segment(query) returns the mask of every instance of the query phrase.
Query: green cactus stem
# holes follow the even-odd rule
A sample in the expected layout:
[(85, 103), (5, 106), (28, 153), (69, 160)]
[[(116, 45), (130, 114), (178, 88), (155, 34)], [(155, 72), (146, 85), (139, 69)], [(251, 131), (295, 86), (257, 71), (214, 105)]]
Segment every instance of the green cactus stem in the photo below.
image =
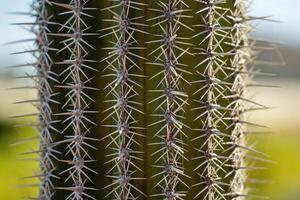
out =
[(246, 144), (246, 126), (264, 127), (246, 120), (246, 112), (268, 108), (247, 97), (247, 87), (255, 85), (250, 82), (253, 75), (258, 74), (252, 69), (255, 43), (249, 36), (251, 29), (251, 20), (260, 19), (247, 16), (247, 3), (243, 0), (155, 0), (151, 1), (113, 0), (35, 0), (30, 15), (36, 18), (34, 23), (22, 23), (18, 25), (31, 25), (31, 31), (35, 36), (35, 50), (25, 51), (20, 53), (31, 53), (36, 60), (32, 65), (36, 70), (36, 74), (28, 77), (35, 81), (34, 87), (38, 92), (38, 99), (19, 102), (36, 104), (38, 113), (21, 115), (17, 117), (38, 116), (39, 149), (31, 152), (39, 155), (40, 173), (30, 177), (38, 180), (39, 194), (31, 199), (50, 200), (116, 199), (120, 200), (141, 199), (158, 199), (173, 200), (194, 199), (215, 200), (244, 199), (249, 197), (263, 198), (257, 194), (251, 193), (246, 184), (249, 171), (266, 169), (251, 163), (267, 161), (264, 154)]

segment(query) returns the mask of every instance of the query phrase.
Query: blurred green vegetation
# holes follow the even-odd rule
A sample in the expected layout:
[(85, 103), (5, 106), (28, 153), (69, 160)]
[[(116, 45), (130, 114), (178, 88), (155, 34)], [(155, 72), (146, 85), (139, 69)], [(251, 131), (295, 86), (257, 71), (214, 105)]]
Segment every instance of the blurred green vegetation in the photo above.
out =
[[(249, 143), (256, 142), (255, 148), (267, 153), (276, 164), (267, 164), (268, 169), (251, 172), (251, 178), (258, 178), (269, 183), (266, 184), (249, 184), (250, 187), (255, 185), (255, 191), (252, 193), (258, 193), (270, 196), (271, 199), (276, 200), (300, 200), (300, 158), (299, 154), (300, 150), (300, 134), (294, 133), (281, 133), (279, 134), (257, 135), (249, 137)], [(19, 200), (23, 197), (27, 197), (34, 196), (36, 192), (36, 187), (23, 187), (22, 184), (36, 184), (38, 180), (28, 179), (23, 179), (20, 177), (29, 176), (37, 172), (38, 166), (32, 162), (18, 160), (25, 157), (20, 155), (20, 153), (30, 150), (35, 149), (37, 144), (33, 141), (19, 143), (18, 141), (35, 136), (36, 132), (32, 129), (23, 127), (14, 128), (13, 124), (4, 120), (0, 124), (0, 200)], [(26, 155), (25, 158), (33, 159), (37, 158), (30, 155)]]
[(267, 153), (270, 157), (270, 159), (277, 163), (268, 165), (268, 169), (262, 171), (258, 171), (252, 174), (256, 177), (262, 180), (270, 181), (272, 183), (263, 184), (258, 187), (262, 194), (269, 196), (273, 200), (300, 200), (300, 155), (299, 157), (300, 149), (300, 134), (286, 131), (288, 132), (272, 134), (261, 136), (257, 136), (250, 138), (258, 142), (257, 148), (263, 152)]
[[(36, 192), (36, 188), (31, 184), (37, 183), (37, 180), (29, 179), (24, 179), (25, 176), (29, 176), (37, 172), (38, 167), (37, 163), (23, 160), (20, 158), (25, 158), (19, 154), (25, 152), (36, 147), (36, 142), (33, 141), (21, 142), (20, 141), (27, 137), (31, 137), (35, 135), (35, 131), (32, 129), (23, 127), (21, 128), (14, 128), (13, 124), (5, 121), (1, 121), (0, 124), (0, 192), (0, 200), (19, 200), (25, 197), (34, 197)], [(34, 159), (31, 154), (25, 157), (27, 158)]]

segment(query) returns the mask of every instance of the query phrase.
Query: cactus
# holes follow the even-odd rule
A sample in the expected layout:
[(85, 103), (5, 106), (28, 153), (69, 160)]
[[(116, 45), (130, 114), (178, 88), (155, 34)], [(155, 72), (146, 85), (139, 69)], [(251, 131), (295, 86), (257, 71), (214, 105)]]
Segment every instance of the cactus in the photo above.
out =
[(35, 17), (35, 23), (29, 23), (32, 33), (36, 36), (35, 43), (36, 49), (25, 53), (31, 53), (36, 60), (32, 65), (36, 70), (36, 75), (27, 77), (33, 79), (38, 93), (38, 100), (23, 100), (22, 103), (34, 103), (38, 111), (37, 124), (39, 135), (39, 149), (28, 153), (38, 153), (41, 172), (28, 178), (38, 179), (39, 195), (35, 199), (45, 200), (68, 199), (165, 199), (169, 200), (182, 199), (244, 199), (248, 197), (264, 198), (256, 194), (251, 193), (246, 184), (249, 170), (259, 170), (265, 168), (252, 165), (254, 161), (267, 162), (264, 154), (246, 144), (246, 125), (261, 127), (261, 125), (247, 121), (245, 114), (250, 111), (268, 108), (247, 98), (247, 87), (254, 86), (250, 84), (251, 77), (257, 73), (251, 66), (255, 53), (255, 40), (250, 40), (251, 20), (259, 19), (247, 15), (247, 6), (245, 0), (196, 0), (192, 1), (178, 0), (145, 1), (118, 0), (114, 1), (92, 0), (34, 0), (31, 15)]

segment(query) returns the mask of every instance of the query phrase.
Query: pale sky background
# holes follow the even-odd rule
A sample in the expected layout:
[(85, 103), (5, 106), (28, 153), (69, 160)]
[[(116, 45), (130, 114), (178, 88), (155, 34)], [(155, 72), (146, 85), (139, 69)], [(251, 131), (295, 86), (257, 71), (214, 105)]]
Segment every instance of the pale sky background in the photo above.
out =
[(272, 23), (268, 22), (260, 23), (260, 26), (258, 28), (258, 35), (264, 35), (264, 37), (271, 39), (279, 40), (288, 45), (300, 48), (300, 22), (299, 24), (300, 16), (300, 0), (252, 0), (253, 2), (250, 9), (251, 15), (258, 16), (273, 16), (271, 18), (282, 22), (278, 23)]
[[(261, 22), (255, 35), (268, 39), (272, 39), (280, 41), (288, 45), (300, 48), (300, 25), (299, 21), (300, 17), (300, 0), (253, 0), (250, 10), (252, 15), (257, 16), (270, 16), (274, 19), (281, 21), (281, 23)], [(9, 53), (16, 51), (27, 49), (29, 44), (13, 45), (3, 45), (7, 42), (32, 37), (24, 30), (20, 29), (20, 27), (9, 25), (10, 23), (26, 21), (30, 21), (30, 19), (23, 16), (18, 16), (7, 14), (7, 12), (18, 11), (27, 11), (31, 0), (0, 0), (0, 60), (1, 58), (0, 66), (13, 63), (19, 63), (27, 60), (28, 57), (17, 55), (19, 56), (8, 56)]]

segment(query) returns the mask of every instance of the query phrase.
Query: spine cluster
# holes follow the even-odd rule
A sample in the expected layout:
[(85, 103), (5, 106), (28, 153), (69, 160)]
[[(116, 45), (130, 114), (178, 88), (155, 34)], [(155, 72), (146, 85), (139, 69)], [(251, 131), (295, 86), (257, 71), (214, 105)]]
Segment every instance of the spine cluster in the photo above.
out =
[(64, 185), (55, 188), (70, 192), (68, 199), (96, 199), (89, 195), (89, 191), (98, 189), (86, 186), (87, 182), (94, 183), (89, 174), (97, 174), (94, 170), (89, 167), (90, 163), (95, 161), (89, 153), (89, 149), (96, 149), (88, 143), (94, 140), (94, 136), (90, 133), (91, 126), (96, 125), (93, 121), (88, 118), (88, 116), (97, 112), (89, 108), (94, 101), (89, 95), (88, 91), (98, 89), (88, 86), (92, 78), (88, 76), (88, 72), (96, 70), (89, 65), (95, 61), (86, 59), (86, 57), (91, 49), (94, 50), (93, 46), (89, 44), (86, 38), (96, 34), (87, 32), (90, 28), (86, 23), (86, 18), (91, 18), (89, 11), (95, 9), (87, 7), (88, 0), (70, 0), (69, 3), (51, 3), (59, 7), (64, 10), (58, 14), (67, 18), (67, 19), (62, 25), (58, 33), (51, 33), (51, 35), (59, 39), (61, 43), (64, 47), (57, 52), (63, 54), (64, 60), (57, 63), (59, 66), (64, 67), (60, 75), (60, 84), (56, 87), (64, 89), (66, 92), (64, 102), (62, 102), (62, 108), (66, 111), (56, 114), (66, 118), (61, 122), (64, 124), (62, 132), (66, 139), (57, 143), (62, 144), (67, 144), (67, 149), (64, 156), (72, 159), (63, 159), (59, 161), (68, 167), (65, 170), (60, 172), (60, 174), (67, 174), (67, 178), (64, 181)]
[(135, 39), (136, 34), (146, 33), (143, 30), (144, 24), (139, 22), (142, 16), (134, 16), (133, 13), (143, 11), (144, 4), (136, 1), (128, 0), (116, 1), (110, 6), (104, 9), (112, 18), (103, 21), (110, 22), (111, 26), (101, 29), (101, 33), (100, 37), (111, 38), (110, 44), (113, 45), (103, 49), (108, 51), (107, 57), (101, 61), (106, 62), (107, 66), (103, 71), (106, 73), (104, 77), (112, 78), (110, 82), (104, 89), (112, 99), (105, 101), (110, 104), (109, 108), (104, 111), (106, 115), (104, 121), (114, 122), (103, 126), (114, 129), (111, 133), (102, 138), (110, 140), (107, 146), (111, 153), (106, 155), (110, 160), (106, 163), (112, 166), (106, 176), (114, 181), (105, 187), (111, 190), (105, 196), (123, 200), (130, 199), (135, 199), (141, 195), (146, 195), (131, 182), (144, 179), (135, 175), (136, 172), (142, 172), (142, 169), (137, 165), (137, 161), (143, 160), (141, 156), (143, 152), (136, 150), (132, 147), (142, 145), (137, 141), (139, 137), (145, 137), (137, 132), (143, 128), (139, 126), (139, 121), (136, 117), (137, 114), (144, 114), (141, 110), (142, 103), (134, 100), (139, 94), (137, 89), (143, 87), (137, 83), (136, 78), (143, 78), (141, 68), (138, 61), (146, 59), (138, 53), (143, 48), (139, 42)]
[(245, 131), (246, 133), (245, 124), (244, 113), (247, 112), (246, 86), (249, 79), (249, 74), (247, 66), (252, 60), (249, 38), (248, 34), (250, 30), (248, 22), (248, 17), (245, 15), (246, 11), (246, 7), (244, 1), (235, 1), (234, 8), (231, 12), (230, 16), (233, 23), (233, 30), (231, 34), (231, 44), (232, 52), (235, 52), (234, 56), (231, 61), (231, 68), (228, 70), (231, 72), (229, 76), (233, 76), (233, 82), (230, 89), (231, 93), (228, 97), (232, 102), (226, 107), (230, 108), (229, 126), (232, 126), (231, 138), (229, 143), (232, 147), (232, 152), (228, 159), (232, 162), (228, 164), (231, 169), (231, 172), (233, 176), (230, 186), (230, 192), (227, 196), (240, 200), (248, 196), (246, 188), (245, 189), (246, 175), (245, 170), (252, 168), (246, 165), (245, 159), (247, 147), (245, 143)]
[(152, 194), (153, 197), (166, 199), (168, 200), (183, 199), (185, 195), (185, 191), (178, 191), (178, 185), (186, 185), (182, 179), (186, 177), (183, 166), (183, 160), (185, 159), (183, 146), (185, 143), (183, 137), (188, 138), (183, 129), (188, 127), (183, 122), (183, 115), (185, 111), (185, 106), (187, 106), (187, 94), (182, 89), (182, 82), (187, 82), (185, 75), (189, 73), (184, 68), (189, 67), (180, 62), (181, 57), (189, 53), (188, 51), (191, 45), (187, 42), (187, 38), (181, 37), (179, 32), (183, 30), (193, 31), (181, 21), (190, 17), (186, 14), (189, 8), (182, 0), (167, 0), (163, 1), (157, 1), (157, 8), (150, 9), (156, 12), (156, 16), (148, 20), (154, 23), (151, 25), (159, 31), (153, 35), (158, 38), (148, 43), (156, 46), (154, 50), (149, 54), (155, 58), (149, 65), (153, 66), (157, 66), (161, 68), (157, 74), (149, 79), (158, 78), (157, 90), (152, 90), (149, 92), (154, 92), (156, 97), (149, 103), (158, 104), (152, 116), (156, 118), (155, 122), (149, 125), (149, 127), (158, 127), (154, 136), (158, 142), (153, 143), (156, 151), (151, 155), (157, 158), (153, 164), (158, 172), (151, 177), (160, 179), (155, 185), (162, 193)]
[(193, 94), (198, 96), (195, 101), (200, 105), (192, 109), (199, 111), (195, 120), (201, 121), (201, 128), (197, 130), (201, 135), (193, 139), (201, 142), (197, 150), (201, 154), (194, 159), (201, 161), (195, 170), (200, 172), (201, 181), (193, 186), (202, 188), (195, 197), (206, 199), (243, 199), (248, 196), (263, 197), (247, 193), (245, 185), (247, 175), (246, 170), (256, 170), (265, 169), (262, 167), (248, 166), (245, 158), (249, 157), (256, 161), (261, 161), (266, 162), (267, 160), (259, 157), (247, 155), (249, 152), (265, 156), (258, 151), (248, 146), (245, 141), (246, 125), (262, 127), (263, 126), (245, 120), (245, 112), (254, 111), (260, 109), (266, 109), (266, 107), (247, 98), (246, 94), (248, 83), (252, 73), (247, 67), (253, 60), (252, 44), (249, 40), (249, 33), (252, 29), (248, 22), (256, 19), (247, 16), (246, 5), (244, 1), (235, 1), (230, 2), (210, 0), (212, 1), (197, 1), (204, 7), (196, 13), (202, 17), (203, 22), (197, 26), (203, 30), (193, 36), (202, 38), (197, 48), (199, 56), (204, 59), (195, 67), (200, 77), (195, 83), (200, 85), (199, 89)]
[[(237, 198), (244, 189), (244, 182), (245, 177), (243, 172), (244, 158), (244, 154), (240, 147), (245, 145), (243, 135), (245, 130), (242, 122), (243, 112), (241, 109), (245, 109), (245, 103), (242, 99), (246, 89), (245, 80), (247, 73), (247, 64), (251, 60), (251, 56), (247, 48), (248, 42), (247, 37), (249, 27), (241, 21), (244, 17), (245, 9), (241, 1), (232, 4), (228, 2), (220, 0), (220, 1), (211, 0), (209, 1), (196, 1), (201, 4), (202, 9), (196, 13), (204, 20), (198, 25), (202, 30), (194, 36), (201, 38), (197, 48), (197, 56), (204, 59), (195, 67), (200, 79), (194, 82), (200, 87), (193, 95), (197, 96), (195, 100), (200, 105), (192, 109), (197, 111), (197, 116), (195, 120), (201, 122), (201, 128), (196, 130), (201, 134), (193, 140), (201, 141), (197, 149), (200, 155), (195, 158), (199, 163), (195, 170), (200, 172), (201, 181), (194, 186), (201, 188), (196, 197), (209, 200), (216, 199)], [(229, 176), (233, 176), (232, 181), (228, 182)], [(232, 192), (226, 193), (227, 192), (229, 187)]]
[(50, 47), (51, 43), (48, 38), (48, 25), (51, 24), (50, 20), (50, 16), (48, 16), (47, 8), (48, 4), (46, 0), (38, 0), (35, 4), (36, 13), (37, 15), (36, 24), (38, 25), (36, 31), (36, 43), (38, 47), (39, 51), (37, 58), (37, 73), (38, 79), (37, 83), (38, 87), (40, 101), (39, 110), (39, 120), (40, 128), (39, 126), (40, 140), (40, 161), (41, 179), (40, 186), (39, 199), (50, 200), (53, 194), (54, 190), (54, 186), (52, 182), (52, 178), (56, 178), (54, 174), (55, 167), (53, 161), (56, 157), (55, 156), (56, 150), (54, 150), (53, 138), (53, 132), (58, 132), (54, 127), (53, 114), (52, 109), (50, 103), (57, 103), (53, 98), (54, 94), (51, 86), (48, 80), (54, 80), (54, 75), (51, 71), (51, 67), (53, 62), (49, 55), (49, 51), (53, 51), (56, 50)]
[[(55, 79), (56, 75), (51, 68), (53, 64), (50, 54), (51, 51), (56, 51), (56, 49), (51, 47), (52, 41), (49, 41), (48, 34), (50, 32), (49, 27), (50, 24), (55, 24), (51, 20), (51, 16), (48, 15), (47, 8), (49, 5), (47, 0), (36, 0), (31, 5), (31, 13), (15, 13), (17, 14), (28, 15), (35, 18), (34, 22), (26, 22), (18, 23), (15, 25), (26, 26), (30, 26), (30, 31), (35, 37), (35, 39), (26, 39), (13, 42), (10, 44), (28, 42), (34, 41), (35, 50), (34, 49), (13, 53), (16, 54), (30, 53), (37, 62), (12, 66), (13, 68), (34, 67), (35, 71), (34, 74), (30, 74), (26, 73), (26, 75), (17, 77), (18, 78), (28, 78), (35, 86), (25, 86), (14, 88), (15, 89), (35, 89), (38, 91), (37, 98), (15, 102), (17, 104), (30, 103), (37, 108), (38, 113), (27, 113), (18, 115), (14, 117), (28, 117), (37, 116), (37, 123), (32, 123), (28, 125), (38, 129), (39, 148), (35, 150), (31, 150), (21, 154), (25, 156), (37, 154), (39, 157), (38, 161), (40, 167), (39, 172), (31, 176), (25, 177), (27, 179), (39, 179), (39, 188), (38, 199), (50, 200), (54, 193), (54, 189), (53, 179), (57, 178), (54, 173), (55, 169), (54, 163), (56, 159), (55, 153), (59, 153), (54, 149), (55, 145), (53, 139), (54, 133), (60, 132), (54, 128), (52, 105), (58, 103), (53, 98), (54, 94), (53, 89), (50, 83), (52, 81), (58, 81)], [(36, 137), (23, 139), (27, 142), (36, 139)], [(32, 185), (25, 185), (28, 187), (32, 187)], [(25, 160), (29, 160), (26, 157)]]

